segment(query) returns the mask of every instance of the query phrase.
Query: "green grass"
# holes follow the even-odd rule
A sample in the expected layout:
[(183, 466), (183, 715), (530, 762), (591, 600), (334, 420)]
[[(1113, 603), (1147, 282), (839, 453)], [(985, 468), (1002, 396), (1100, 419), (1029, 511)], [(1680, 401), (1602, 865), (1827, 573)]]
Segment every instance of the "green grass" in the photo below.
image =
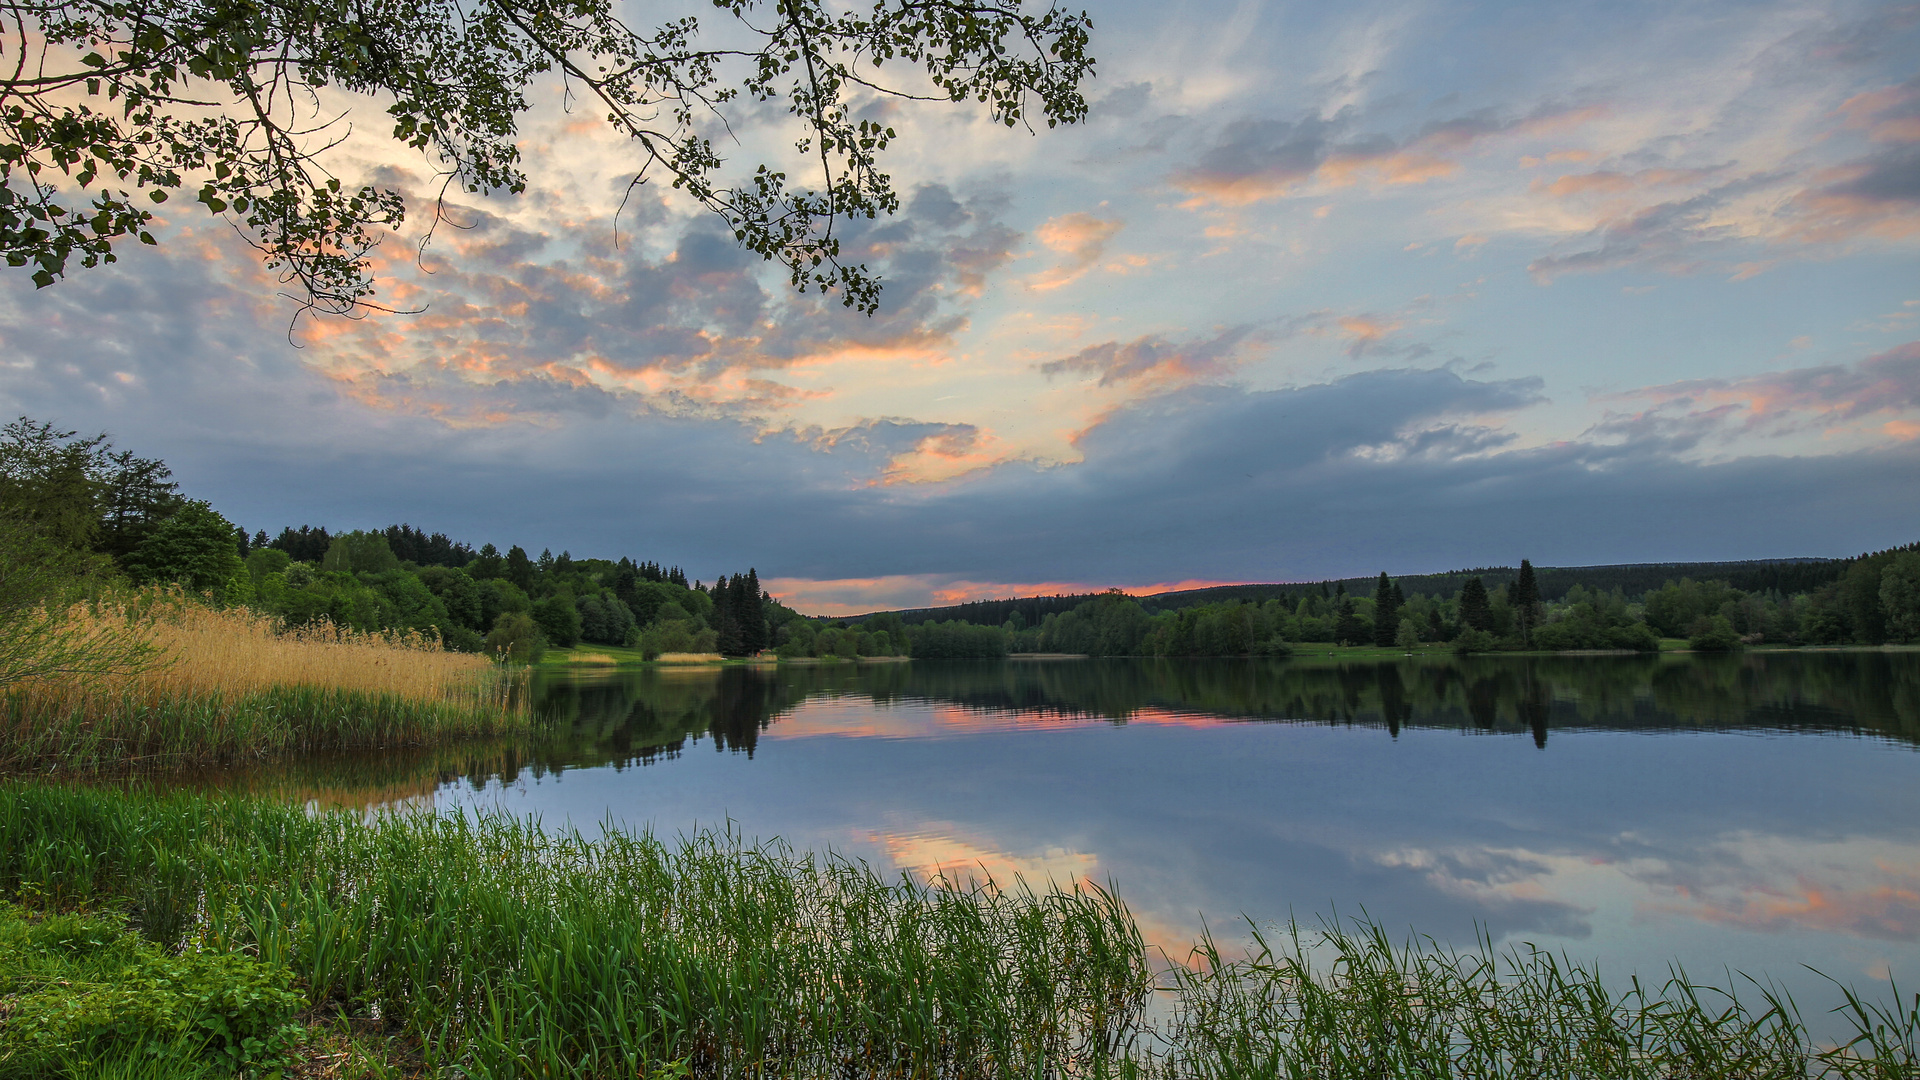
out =
[(13, 905), (0, 904), (0, 1067), (0, 1076), (8, 1079), (71, 1076), (176, 1076), (277, 1066), (285, 1060), (299, 1029), (293, 1017), (304, 1004), (287, 969), (237, 953), (190, 951), (176, 955), (127, 929), (124, 918), (113, 913), (29, 915)]
[(1163, 1064), (1171, 1075), (1207, 1080), (1254, 1078), (1604, 1078), (1608, 1080), (1805, 1080), (1809, 1077), (1908, 1080), (1920, 1075), (1920, 995), (1904, 1013), (1896, 989), (1893, 1008), (1868, 1003), (1843, 989), (1840, 1011), (1852, 1022), (1855, 1038), (1841, 1046), (1816, 1046), (1791, 998), (1757, 982), (1738, 988), (1703, 985), (1677, 970), (1655, 985), (1631, 978), (1623, 988), (1609, 988), (1594, 969), (1528, 946), (1498, 953), (1486, 939), (1466, 953), (1441, 948), (1431, 941), (1395, 945), (1377, 925), (1360, 922), (1307, 931), (1296, 925), (1274, 936), (1255, 929), (1247, 957), (1229, 960), (1210, 939), (1195, 949), (1196, 966), (1171, 971), (1180, 1009)]
[(606, 657), (621, 666), (650, 663), (641, 650), (621, 647), (594, 645), (582, 645), (569, 648), (549, 647), (543, 655), (539, 667), (590, 667), (600, 663), (589, 658)]
[(120, 903), (154, 940), (219, 952), (245, 951), (294, 971), (312, 1000), (400, 1024), (432, 1065), (476, 1076), (635, 1076), (681, 1064), (703, 1075), (835, 1076), (1084, 1074), (1101, 1065), (1148, 995), (1146, 952), (1123, 905), (1098, 889), (936, 888), (884, 879), (862, 866), (704, 834), (672, 847), (648, 837), (612, 833), (597, 841), (505, 817), (309, 815), (296, 806), (259, 801), (32, 785), (0, 788), (0, 891), (43, 908)]
[(64, 699), (15, 693), (0, 697), (0, 772), (55, 769), (85, 772), (211, 764), (241, 759), (364, 747), (422, 746), (447, 741), (526, 733), (532, 723), (529, 711), (506, 695), (480, 701), (443, 701), (357, 690), (287, 685), (229, 697), (209, 694), (122, 695), (75, 695)]
[(1375, 926), (1256, 936), (1249, 957), (1234, 960), (1209, 940), (1158, 976), (1165, 1007), (1157, 1031), (1145, 1019), (1156, 968), (1123, 902), (1094, 887), (955, 887), (884, 878), (864, 866), (706, 833), (672, 844), (610, 830), (594, 839), (503, 816), (309, 814), (289, 803), (18, 783), (0, 788), (0, 893), (38, 911), (114, 906), (165, 956), (248, 956), (269, 971), (286, 971), (318, 1008), (346, 1017), (376, 1017), (431, 1074), (449, 1077), (943, 1077), (1424, 1078), (1902, 1078), (1920, 1076), (1920, 999), (1883, 1009), (1841, 993), (1859, 1038), (1842, 1048), (1814, 1046), (1793, 1002), (1762, 987), (1710, 989), (1678, 975), (1657, 985), (1609, 989), (1592, 970), (1540, 952), (1446, 951), (1426, 941), (1395, 945)]

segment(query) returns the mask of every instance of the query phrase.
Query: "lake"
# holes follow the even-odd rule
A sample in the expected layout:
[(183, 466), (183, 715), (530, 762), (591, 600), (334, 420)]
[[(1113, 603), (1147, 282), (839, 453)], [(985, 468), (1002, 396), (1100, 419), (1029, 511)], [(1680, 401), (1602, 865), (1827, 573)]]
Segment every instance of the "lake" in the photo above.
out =
[(1671, 961), (1724, 986), (1728, 969), (1778, 981), (1814, 1013), (1839, 997), (1803, 964), (1882, 997), (1891, 972), (1911, 991), (1920, 972), (1920, 652), (1815, 652), (1730, 656), (1237, 660), (1004, 660), (540, 673), (530, 689), (555, 734), (537, 747), (490, 747), (309, 762), (265, 780), (332, 801), (501, 809), (592, 829), (604, 822), (671, 835), (711, 826), (865, 860), (889, 870), (1115, 884), (1149, 938), (1178, 960), (1205, 925), (1227, 943), (1245, 939), (1247, 924), (1354, 914), (1451, 944), (1533, 942), (1616, 974), (1664, 977)]

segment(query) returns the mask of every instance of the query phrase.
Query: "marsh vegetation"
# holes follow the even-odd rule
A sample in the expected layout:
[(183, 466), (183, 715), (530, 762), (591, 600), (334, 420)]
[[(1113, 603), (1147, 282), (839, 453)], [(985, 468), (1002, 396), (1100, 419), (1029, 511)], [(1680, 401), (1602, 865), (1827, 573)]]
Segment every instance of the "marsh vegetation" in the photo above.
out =
[[(1920, 1064), (1920, 998), (1906, 1012), (1849, 1000), (1857, 1039), (1827, 1047), (1810, 1039), (1793, 1003), (1763, 987), (1705, 986), (1683, 976), (1616, 994), (1591, 971), (1544, 953), (1445, 952), (1362, 924), (1255, 938), (1253, 952), (1237, 959), (1208, 939), (1172, 964), (1148, 951), (1125, 904), (1112, 892), (1083, 883), (1034, 888), (1018, 882), (887, 879), (865, 865), (702, 832), (673, 844), (613, 829), (591, 836), (502, 815), (312, 813), (274, 800), (18, 784), (0, 788), (0, 892), (40, 921), (0, 917), (0, 987), (14, 1011), (0, 1026), (0, 1075), (51, 1075), (109, 1052), (179, 1056), (177, 1029), (156, 1026), (151, 1049), (114, 1024), (29, 1023), (61, 964), (121, 965), (176, 965), (163, 987), (254, 986), (251, 1037), (234, 1022), (204, 1026), (234, 995), (166, 996), (149, 1011), (180, 1010), (211, 1060), (249, 1066), (294, 1051), (297, 1036), (281, 1031), (297, 991), (317, 1013), (373, 1018), (428, 1070), (475, 1077), (688, 1075), (798, 1077), (964, 1076), (1431, 1077), (1909, 1077)], [(122, 912), (140, 941), (101, 923), (60, 919), (70, 908)], [(82, 1007), (103, 1007), (100, 989), (79, 994)]]

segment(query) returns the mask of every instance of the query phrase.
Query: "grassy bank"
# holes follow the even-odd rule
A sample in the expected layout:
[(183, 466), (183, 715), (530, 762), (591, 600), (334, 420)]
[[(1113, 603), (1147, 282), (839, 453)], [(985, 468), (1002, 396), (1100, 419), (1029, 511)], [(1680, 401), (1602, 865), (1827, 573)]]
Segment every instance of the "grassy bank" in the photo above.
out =
[(319, 814), (264, 800), (16, 783), (0, 789), (0, 895), (39, 911), (113, 907), (170, 956), (246, 956), (279, 972), (323, 1014), (373, 1020), (431, 1072), (449, 1076), (1039, 1077), (1044, 1076), (1318, 1077), (1866, 1077), (1911, 1080), (1919, 1066), (1920, 1000), (1904, 1015), (1855, 1006), (1862, 1040), (1848, 1049), (1814, 1046), (1791, 1003), (1755, 991), (1743, 1000), (1681, 980), (1615, 994), (1588, 971), (1542, 954), (1453, 953), (1396, 946), (1377, 930), (1260, 940), (1248, 958), (1234, 960), (1209, 943), (1158, 976), (1167, 1019), (1151, 1031), (1144, 1018), (1156, 967), (1122, 901), (1100, 889), (928, 886), (883, 878), (865, 867), (707, 834), (674, 845), (615, 832), (593, 839), (504, 817)]
[(289, 804), (34, 785), (0, 788), (0, 892), (44, 908), (123, 904), (144, 934), (171, 947), (253, 955), (291, 970), (312, 1001), (379, 1017), (407, 1033), (428, 1063), (478, 1076), (634, 1076), (679, 1067), (726, 1076), (1025, 1075), (1094, 1068), (1133, 1020), (1148, 990), (1145, 951), (1123, 906), (1098, 890), (1046, 891), (928, 888), (883, 880), (866, 868), (707, 835), (673, 848), (649, 838), (614, 834), (596, 842), (503, 817), (309, 815)]
[(150, 595), (120, 605), (74, 611), (69, 618), (108, 631), (131, 627), (148, 654), (137, 671), (105, 677), (54, 676), (25, 681), (0, 696), (0, 770), (96, 770), (158, 765), (178, 766), (294, 752), (402, 745), (520, 732), (528, 727), (528, 712), (508, 674), (483, 657), (444, 651), (436, 641), (408, 635), (361, 633), (324, 627), (280, 632), (271, 619), (242, 610), (216, 610), (172, 596)]

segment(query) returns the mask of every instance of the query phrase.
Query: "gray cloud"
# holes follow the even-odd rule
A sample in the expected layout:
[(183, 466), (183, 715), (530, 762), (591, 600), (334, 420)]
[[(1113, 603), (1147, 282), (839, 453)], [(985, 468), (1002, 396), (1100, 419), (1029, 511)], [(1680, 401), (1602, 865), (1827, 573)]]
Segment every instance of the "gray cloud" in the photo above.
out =
[[(1540, 380), (1471, 378), (1446, 369), (1375, 370), (1309, 386), (1260, 391), (1195, 385), (1117, 409), (1078, 437), (1079, 463), (1049, 467), (1015, 461), (946, 485), (875, 485), (892, 457), (929, 439), (960, 447), (978, 434), (967, 427), (888, 417), (832, 432), (761, 433), (755, 424), (663, 408), (534, 370), (505, 383), (435, 385), (403, 373), (336, 382), (242, 321), (203, 315), (256, 302), (217, 262), (148, 252), (36, 294), (15, 279), (0, 283), (0, 395), (10, 410), (116, 436), (121, 445), (169, 460), (187, 487), (251, 529), (305, 523), (354, 528), (406, 520), (473, 540), (662, 559), (704, 576), (753, 564), (769, 576), (839, 578), (945, 573), (985, 580), (1129, 583), (1183, 578), (1282, 579), (1376, 570), (1421, 571), (1526, 556), (1548, 564), (1841, 553), (1913, 540), (1920, 523), (1911, 495), (1920, 471), (1920, 440), (1874, 452), (1691, 463), (1670, 431), (1619, 429), (1549, 446), (1519, 446), (1505, 420), (1543, 400)], [(1836, 373), (1819, 369), (1769, 376), (1766, 391), (1796, 388), (1815, 409), (1846, 401), (1912, 401), (1912, 356), (1897, 350)], [(1143, 339), (1065, 369), (1122, 377), (1164, 357)], [(1235, 330), (1183, 350), (1228, 349)]]
[(1084, 348), (1072, 355), (1039, 364), (1036, 369), (1050, 376), (1067, 373), (1098, 375), (1100, 386), (1112, 386), (1152, 376), (1183, 381), (1214, 377), (1228, 372), (1238, 361), (1238, 351), (1254, 332), (1251, 326), (1232, 327), (1207, 339), (1182, 343), (1169, 341), (1162, 335), (1147, 335), (1126, 343), (1111, 341)]

